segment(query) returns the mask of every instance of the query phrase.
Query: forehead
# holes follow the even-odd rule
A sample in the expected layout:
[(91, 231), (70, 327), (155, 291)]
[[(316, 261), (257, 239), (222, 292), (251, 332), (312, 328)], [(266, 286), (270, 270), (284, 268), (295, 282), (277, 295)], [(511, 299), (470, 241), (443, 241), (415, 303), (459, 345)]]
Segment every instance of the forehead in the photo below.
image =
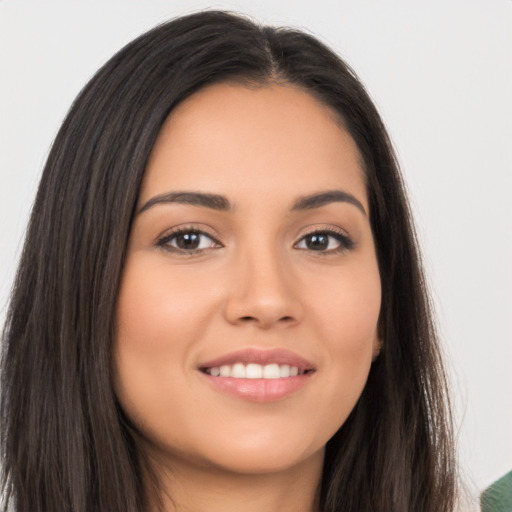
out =
[(201, 190), (235, 197), (245, 190), (252, 191), (253, 196), (279, 193), (284, 201), (287, 194), (304, 195), (316, 190), (347, 188), (366, 205), (365, 180), (361, 157), (354, 141), (335, 112), (305, 91), (289, 85), (273, 85), (250, 88), (242, 85), (222, 83), (206, 87), (179, 104), (172, 112), (164, 124), (152, 152), (146, 171), (141, 192), (141, 202), (152, 195), (170, 190)]

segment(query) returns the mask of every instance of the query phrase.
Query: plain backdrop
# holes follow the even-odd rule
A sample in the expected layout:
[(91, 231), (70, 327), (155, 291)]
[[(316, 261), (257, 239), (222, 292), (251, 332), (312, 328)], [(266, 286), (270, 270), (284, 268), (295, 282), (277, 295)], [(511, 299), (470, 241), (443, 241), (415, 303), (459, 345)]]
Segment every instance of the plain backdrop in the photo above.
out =
[(461, 462), (465, 477), (477, 491), (512, 469), (512, 179), (512, 2), (505, 0), (414, 2), (400, 1), (254, 0), (225, 2), (154, 0), (60, 0), (0, 0), (0, 324), (5, 320), (5, 309), (28, 216), (48, 149), (74, 97), (101, 64), (128, 41), (158, 23), (178, 15), (205, 8), (219, 8), (243, 12), (264, 23), (296, 26), (314, 33), (344, 57), (358, 73), (375, 100), (394, 140), (409, 189), (437, 309), (441, 334), (450, 364), (459, 430)]

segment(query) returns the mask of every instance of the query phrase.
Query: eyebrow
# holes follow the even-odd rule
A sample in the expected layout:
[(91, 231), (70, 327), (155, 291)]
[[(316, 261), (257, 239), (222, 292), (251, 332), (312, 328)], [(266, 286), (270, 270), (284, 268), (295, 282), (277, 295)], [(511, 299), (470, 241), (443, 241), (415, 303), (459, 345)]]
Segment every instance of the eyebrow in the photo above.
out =
[[(225, 211), (232, 209), (232, 205), (226, 197), (222, 195), (198, 192), (179, 191), (161, 194), (149, 199), (139, 210), (136, 214), (140, 214), (154, 206), (160, 204), (172, 203), (185, 204), (209, 208), (214, 210)], [(318, 208), (334, 202), (345, 202), (354, 205), (366, 216), (367, 214), (361, 202), (350, 193), (340, 190), (331, 190), (299, 197), (294, 203), (291, 211), (303, 211)]]
[(299, 211), (312, 209), (321, 207), (334, 202), (345, 202), (353, 205), (356, 207), (367, 217), (367, 213), (364, 207), (360, 201), (350, 193), (340, 190), (332, 190), (299, 197), (295, 202), (292, 208), (292, 211)]
[(136, 214), (140, 214), (145, 211), (158, 204), (169, 203), (175, 203), (206, 207), (215, 210), (226, 211), (231, 209), (231, 205), (227, 198), (221, 195), (195, 192), (172, 192), (155, 196), (147, 201), (139, 210)]

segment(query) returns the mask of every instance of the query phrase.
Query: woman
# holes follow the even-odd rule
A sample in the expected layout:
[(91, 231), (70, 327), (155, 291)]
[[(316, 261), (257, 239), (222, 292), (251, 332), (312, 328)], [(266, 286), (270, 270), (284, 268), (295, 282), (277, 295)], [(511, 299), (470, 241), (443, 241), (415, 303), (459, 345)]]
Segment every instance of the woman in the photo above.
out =
[(18, 511), (259, 510), (446, 511), (454, 509), (456, 476), (446, 386), (405, 192), (386, 131), (372, 102), (351, 70), (318, 40), (297, 31), (258, 26), (238, 16), (213, 11), (189, 15), (156, 28), (125, 47), (100, 70), (76, 100), (57, 137), (47, 162), (35, 203), (5, 329), (2, 384), (2, 442), (6, 499)]

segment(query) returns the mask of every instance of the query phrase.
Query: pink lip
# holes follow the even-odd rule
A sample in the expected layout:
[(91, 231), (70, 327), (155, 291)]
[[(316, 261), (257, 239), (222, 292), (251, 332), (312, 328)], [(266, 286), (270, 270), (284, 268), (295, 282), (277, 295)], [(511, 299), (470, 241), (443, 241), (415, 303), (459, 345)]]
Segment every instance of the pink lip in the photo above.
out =
[(275, 363), (281, 365), (287, 364), (298, 367), (300, 371), (307, 371), (297, 376), (277, 379), (242, 379), (229, 377), (213, 376), (203, 371), (200, 372), (213, 388), (219, 391), (245, 400), (257, 402), (271, 402), (283, 399), (297, 392), (310, 381), (315, 372), (315, 368), (313, 364), (293, 352), (283, 349), (262, 350), (258, 349), (246, 349), (227, 354), (199, 365), (199, 370), (226, 365), (232, 365), (238, 362), (246, 364), (253, 363), (264, 365)]

